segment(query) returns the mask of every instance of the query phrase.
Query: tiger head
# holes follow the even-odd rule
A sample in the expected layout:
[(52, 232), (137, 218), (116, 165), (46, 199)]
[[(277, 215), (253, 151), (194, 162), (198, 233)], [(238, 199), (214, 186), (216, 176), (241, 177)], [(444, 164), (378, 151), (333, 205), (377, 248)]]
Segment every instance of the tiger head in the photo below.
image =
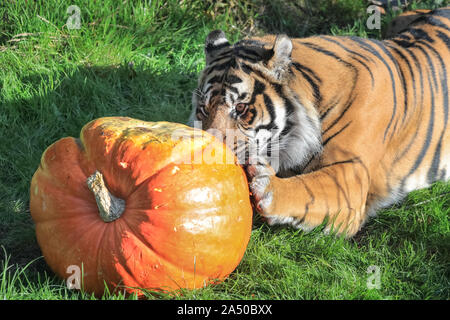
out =
[(250, 156), (262, 157), (272, 165), (276, 171), (291, 169), (305, 163), (310, 156), (318, 152), (321, 146), (320, 125), (317, 117), (311, 116), (311, 110), (307, 110), (301, 102), (301, 98), (295, 93), (290, 84), (293, 74), (291, 67), (291, 55), (293, 48), (292, 40), (284, 35), (245, 39), (231, 45), (221, 30), (211, 31), (206, 40), (205, 47), (206, 65), (199, 78), (198, 85), (192, 96), (193, 108), (189, 121), (190, 125), (208, 131), (224, 141), (238, 156), (239, 160), (243, 162)]

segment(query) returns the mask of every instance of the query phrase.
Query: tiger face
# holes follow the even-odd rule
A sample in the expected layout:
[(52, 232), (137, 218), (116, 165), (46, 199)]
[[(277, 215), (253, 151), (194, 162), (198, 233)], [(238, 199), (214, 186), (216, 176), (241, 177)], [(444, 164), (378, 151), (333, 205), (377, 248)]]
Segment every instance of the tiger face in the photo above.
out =
[(259, 39), (243, 40), (231, 46), (222, 31), (213, 31), (207, 37), (205, 46), (206, 66), (199, 78), (198, 87), (194, 92), (192, 97), (193, 107), (189, 124), (210, 132), (227, 144), (235, 153), (242, 164), (252, 158), (262, 158), (271, 164), (276, 171), (290, 169), (300, 164), (306, 159), (306, 155), (315, 153), (320, 147), (320, 134), (318, 121), (308, 116), (307, 111), (298, 98), (289, 87), (292, 42), (287, 36), (269, 37)]

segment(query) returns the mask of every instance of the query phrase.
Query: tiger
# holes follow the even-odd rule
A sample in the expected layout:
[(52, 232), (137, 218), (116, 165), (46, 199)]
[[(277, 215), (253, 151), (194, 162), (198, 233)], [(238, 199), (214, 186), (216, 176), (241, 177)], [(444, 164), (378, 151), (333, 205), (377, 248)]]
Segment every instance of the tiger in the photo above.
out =
[(397, 16), (388, 26), (384, 34), (384, 38), (391, 38), (405, 31), (409, 28), (414, 24), (420, 23), (432, 10), (428, 9), (417, 9), (419, 10), (408, 11)]
[[(428, 187), (436, 181), (448, 181), (450, 177), (449, 80), (450, 60), (450, 6), (421, 14), (419, 24), (412, 18), (410, 28), (401, 25), (401, 32), (389, 39), (379, 40), (348, 36), (320, 35), (302, 38), (291, 38), (283, 34), (244, 38), (231, 45), (222, 30), (210, 31), (205, 40), (205, 67), (200, 74), (197, 87), (192, 94), (192, 110), (188, 124), (221, 133), (221, 139), (237, 154), (246, 148), (258, 146), (253, 156), (247, 154), (243, 166), (247, 174), (251, 196), (255, 209), (269, 225), (288, 225), (308, 232), (321, 225), (323, 232), (351, 238), (382, 208), (398, 203), (411, 191)], [(230, 131), (235, 137), (231, 140), (225, 137)], [(273, 165), (273, 153), (277, 155), (277, 165)]]

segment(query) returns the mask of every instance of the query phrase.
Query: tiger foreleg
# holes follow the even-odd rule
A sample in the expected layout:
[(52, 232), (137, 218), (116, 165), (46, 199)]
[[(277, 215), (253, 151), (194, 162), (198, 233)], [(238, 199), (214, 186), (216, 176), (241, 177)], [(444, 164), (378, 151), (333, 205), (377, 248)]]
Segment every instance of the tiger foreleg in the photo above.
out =
[(353, 236), (362, 226), (366, 218), (366, 202), (369, 183), (367, 168), (359, 161), (337, 163), (323, 168), (317, 171), (288, 178), (280, 178), (275, 175), (275, 171), (268, 165), (260, 162), (255, 164), (248, 165), (247, 172), (249, 176), (250, 186), (257, 211), (266, 218), (269, 224), (289, 224), (307, 231), (326, 222), (326, 231), (340, 234), (344, 233), (348, 237)]

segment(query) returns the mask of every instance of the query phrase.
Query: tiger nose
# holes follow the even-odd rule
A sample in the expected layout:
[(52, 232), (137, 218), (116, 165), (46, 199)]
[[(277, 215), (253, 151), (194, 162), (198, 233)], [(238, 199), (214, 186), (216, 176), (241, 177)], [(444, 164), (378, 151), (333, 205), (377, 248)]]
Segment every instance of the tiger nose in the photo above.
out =
[(224, 143), (226, 142), (226, 138), (227, 132), (231, 129), (228, 129), (227, 125), (226, 120), (222, 119), (214, 119), (214, 120), (210, 122), (204, 130), (213, 135), (218, 140)]
[(210, 126), (209, 125), (208, 129), (204, 130), (211, 134), (218, 140), (224, 143), (225, 143), (226, 139), (226, 136), (225, 131), (218, 129), (214, 124)]
[(230, 120), (227, 113), (227, 108), (223, 106), (217, 106), (219, 107), (212, 108), (212, 110), (208, 116), (208, 117), (204, 123), (204, 130), (214, 129), (219, 130), (224, 130), (224, 129), (229, 127), (230, 125)]

